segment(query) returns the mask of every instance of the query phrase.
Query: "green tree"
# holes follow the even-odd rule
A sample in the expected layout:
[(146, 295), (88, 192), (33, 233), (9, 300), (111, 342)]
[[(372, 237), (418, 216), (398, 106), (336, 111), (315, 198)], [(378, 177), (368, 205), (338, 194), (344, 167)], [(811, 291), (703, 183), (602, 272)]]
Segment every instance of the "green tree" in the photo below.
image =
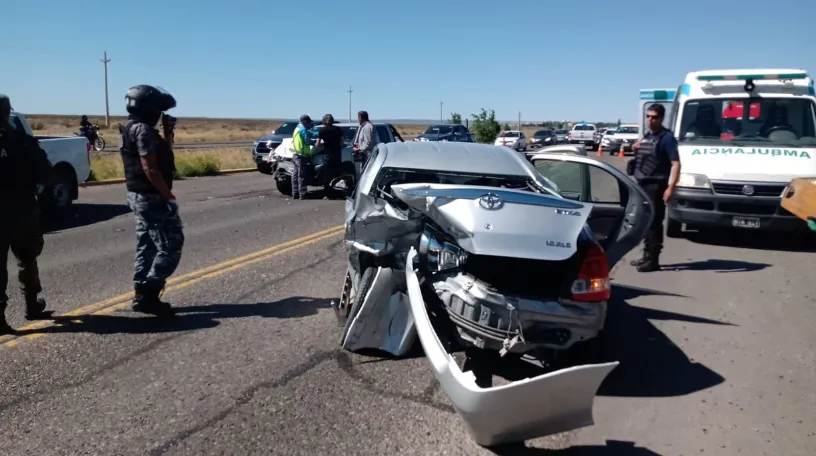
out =
[(475, 133), (477, 142), (482, 143), (487, 143), (492, 144), (495, 140), (501, 130), (501, 126), (499, 122), (496, 121), (495, 111), (482, 108), (480, 114), (471, 114), (473, 121), (470, 129)]
[(459, 113), (453, 112), (455, 113), (451, 113), (450, 122), (452, 124), (462, 124), (462, 117)]

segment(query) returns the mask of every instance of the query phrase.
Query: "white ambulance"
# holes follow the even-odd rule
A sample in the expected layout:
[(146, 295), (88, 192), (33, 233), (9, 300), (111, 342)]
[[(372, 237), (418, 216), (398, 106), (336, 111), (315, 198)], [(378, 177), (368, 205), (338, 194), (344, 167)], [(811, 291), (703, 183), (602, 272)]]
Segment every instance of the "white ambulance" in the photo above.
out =
[(684, 83), (675, 93), (671, 120), (667, 121), (678, 140), (681, 171), (675, 194), (668, 208), (667, 233), (668, 237), (682, 237), (684, 229), (724, 226), (748, 229), (782, 231), (807, 230), (805, 223), (780, 207), (781, 194), (793, 177), (816, 178), (816, 93), (813, 80), (805, 70), (792, 69), (693, 71), (687, 75)]

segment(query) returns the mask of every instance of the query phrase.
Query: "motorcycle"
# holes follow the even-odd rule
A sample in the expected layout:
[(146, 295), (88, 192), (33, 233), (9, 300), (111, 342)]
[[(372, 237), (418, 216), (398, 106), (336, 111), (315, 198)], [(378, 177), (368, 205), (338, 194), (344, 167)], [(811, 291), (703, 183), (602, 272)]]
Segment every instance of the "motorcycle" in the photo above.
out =
[(85, 132), (81, 129), (73, 134), (75, 136), (82, 137), (86, 137), (92, 146), (94, 150), (99, 151), (104, 150), (106, 144), (104, 139), (98, 131), (99, 129), (98, 125), (91, 125)]

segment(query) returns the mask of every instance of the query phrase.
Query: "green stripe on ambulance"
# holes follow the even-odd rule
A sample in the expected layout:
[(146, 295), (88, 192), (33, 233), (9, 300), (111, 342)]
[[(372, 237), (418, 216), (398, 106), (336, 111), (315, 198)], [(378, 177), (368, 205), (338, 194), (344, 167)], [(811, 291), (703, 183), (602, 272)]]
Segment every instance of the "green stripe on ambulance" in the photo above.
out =
[(690, 155), (730, 155), (734, 154), (751, 155), (764, 155), (778, 157), (783, 157), (802, 158), (813, 159), (807, 150), (759, 148), (703, 148), (701, 149), (694, 149)]

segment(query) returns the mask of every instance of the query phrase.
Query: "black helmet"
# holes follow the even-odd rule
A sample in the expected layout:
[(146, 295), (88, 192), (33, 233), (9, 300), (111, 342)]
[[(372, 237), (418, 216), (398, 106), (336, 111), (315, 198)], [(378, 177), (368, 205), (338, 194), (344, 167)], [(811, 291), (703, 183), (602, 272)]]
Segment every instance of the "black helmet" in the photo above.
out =
[(138, 85), (130, 88), (126, 94), (125, 98), (127, 103), (126, 108), (129, 113), (135, 113), (139, 112), (146, 113), (160, 113), (176, 107), (176, 101), (174, 97), (166, 91), (161, 88), (148, 85)]

